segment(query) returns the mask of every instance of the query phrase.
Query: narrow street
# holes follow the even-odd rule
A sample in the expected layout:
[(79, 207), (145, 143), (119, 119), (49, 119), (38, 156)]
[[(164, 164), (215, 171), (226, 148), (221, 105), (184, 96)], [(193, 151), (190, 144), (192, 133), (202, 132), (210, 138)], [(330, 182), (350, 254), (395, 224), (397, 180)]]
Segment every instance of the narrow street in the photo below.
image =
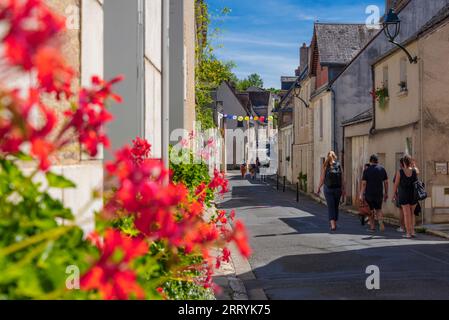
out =
[[(235, 209), (239, 219), (242, 219), (248, 228), (253, 254), (249, 262), (257, 280), (250, 280), (244, 275), (240, 275), (249, 293), (249, 300), (253, 289), (263, 289), (268, 299), (280, 300), (295, 299), (449, 299), (449, 242), (439, 238), (419, 233), (417, 240), (403, 239), (393, 226), (388, 226), (385, 233), (370, 234), (360, 223), (357, 217), (346, 213), (341, 213), (338, 231), (334, 234), (329, 233), (326, 207), (304, 196), (297, 204), (295, 193), (288, 190), (284, 193), (276, 190), (276, 186), (256, 181), (242, 180), (239, 174), (230, 172), (229, 177), (232, 189), (221, 202), (219, 206), (224, 209)], [(380, 290), (367, 290), (365, 283), (367, 277), (366, 268), (371, 265), (379, 266), (380, 272)]]

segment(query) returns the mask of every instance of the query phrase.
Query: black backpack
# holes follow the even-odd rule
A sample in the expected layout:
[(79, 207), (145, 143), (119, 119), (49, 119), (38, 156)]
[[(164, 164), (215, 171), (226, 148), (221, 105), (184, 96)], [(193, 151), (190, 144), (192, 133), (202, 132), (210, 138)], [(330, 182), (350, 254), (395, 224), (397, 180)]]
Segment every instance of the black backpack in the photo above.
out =
[(342, 171), (341, 166), (339, 162), (335, 162), (335, 163), (329, 165), (329, 166), (326, 170), (325, 181), (325, 185), (329, 188), (341, 188), (342, 186)]

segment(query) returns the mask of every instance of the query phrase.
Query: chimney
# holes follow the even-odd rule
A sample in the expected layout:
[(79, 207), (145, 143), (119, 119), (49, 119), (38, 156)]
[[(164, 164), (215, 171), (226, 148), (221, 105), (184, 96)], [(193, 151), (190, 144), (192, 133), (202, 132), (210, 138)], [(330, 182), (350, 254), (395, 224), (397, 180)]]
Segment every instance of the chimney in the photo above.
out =
[(309, 47), (307, 47), (306, 43), (303, 43), (302, 47), (300, 49), (300, 73), (302, 73), (304, 71), (308, 64), (309, 56)]
[(397, 11), (396, 12), (401, 9), (408, 2), (404, 0), (386, 0), (386, 11), (388, 14), (389, 9), (393, 8)]
[(395, 0), (386, 0), (386, 5), (385, 3), (386, 11), (387, 12), (393, 7), (394, 1)]

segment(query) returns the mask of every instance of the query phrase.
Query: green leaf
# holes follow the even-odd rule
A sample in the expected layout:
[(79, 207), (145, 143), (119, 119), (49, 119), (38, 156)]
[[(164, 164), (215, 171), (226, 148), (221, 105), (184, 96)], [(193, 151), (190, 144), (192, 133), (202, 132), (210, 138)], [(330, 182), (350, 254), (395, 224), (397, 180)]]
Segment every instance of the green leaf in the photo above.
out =
[(28, 162), (29, 161), (33, 161), (33, 158), (29, 155), (25, 154), (25, 153), (21, 151), (15, 155), (19, 160)]
[(55, 174), (51, 172), (46, 173), (47, 180), (48, 182), (50, 187), (64, 189), (72, 188), (76, 188), (76, 184), (75, 184), (71, 181), (60, 175)]

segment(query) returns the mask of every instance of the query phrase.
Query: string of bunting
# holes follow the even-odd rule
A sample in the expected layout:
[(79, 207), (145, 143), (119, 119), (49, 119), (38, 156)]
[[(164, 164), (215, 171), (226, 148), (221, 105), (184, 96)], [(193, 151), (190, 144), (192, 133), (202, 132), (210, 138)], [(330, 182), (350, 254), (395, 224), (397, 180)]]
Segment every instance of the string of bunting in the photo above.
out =
[(263, 123), (270, 122), (274, 120), (274, 117), (272, 116), (264, 117), (266, 116), (257, 117), (259, 116), (239, 116), (235, 115), (223, 114), (223, 118), (224, 118), (228, 120), (233, 120), (241, 122), (244, 121), (251, 121), (249, 120), (259, 121)]

